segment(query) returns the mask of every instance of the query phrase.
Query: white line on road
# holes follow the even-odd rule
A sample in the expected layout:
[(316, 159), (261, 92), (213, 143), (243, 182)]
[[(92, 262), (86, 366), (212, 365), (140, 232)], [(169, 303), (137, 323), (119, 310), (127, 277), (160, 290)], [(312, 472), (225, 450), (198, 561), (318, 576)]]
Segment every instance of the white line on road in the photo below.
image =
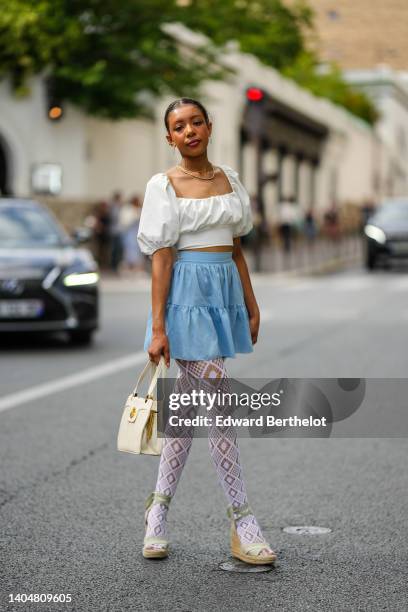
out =
[(3, 412), (27, 402), (48, 396), (98, 379), (135, 366), (147, 361), (148, 357), (147, 353), (143, 351), (135, 353), (89, 368), (78, 373), (62, 377), (56, 380), (37, 385), (26, 390), (0, 397), (0, 412)]

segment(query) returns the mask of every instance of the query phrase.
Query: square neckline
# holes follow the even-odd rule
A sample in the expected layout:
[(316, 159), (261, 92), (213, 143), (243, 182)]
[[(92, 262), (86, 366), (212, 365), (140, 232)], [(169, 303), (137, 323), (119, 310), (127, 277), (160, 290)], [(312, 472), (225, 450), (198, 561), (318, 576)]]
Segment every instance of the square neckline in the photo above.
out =
[(167, 179), (170, 185), (177, 200), (185, 200), (200, 201), (204, 201), (225, 196), (238, 195), (232, 185), (228, 175), (221, 165), (215, 167), (217, 167), (221, 169), (225, 176), (229, 184), (232, 191), (222, 194), (218, 194), (206, 197), (207, 198), (203, 198), (181, 197), (177, 196), (173, 185), (169, 177), (165, 171), (163, 174)]

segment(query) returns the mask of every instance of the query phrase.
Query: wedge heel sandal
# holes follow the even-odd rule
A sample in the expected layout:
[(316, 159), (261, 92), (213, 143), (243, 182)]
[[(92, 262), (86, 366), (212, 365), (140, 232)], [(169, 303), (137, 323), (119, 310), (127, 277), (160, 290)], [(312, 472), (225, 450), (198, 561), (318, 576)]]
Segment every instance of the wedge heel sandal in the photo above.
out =
[[(144, 538), (142, 551), (143, 557), (152, 559), (154, 558), (158, 559), (167, 557), (169, 553), (169, 541), (161, 537), (149, 536)], [(152, 492), (147, 498), (145, 504), (145, 514), (144, 518), (145, 526), (145, 531), (147, 528), (148, 516), (153, 504), (160, 503), (164, 505), (168, 508), (172, 497), (158, 492)], [(152, 545), (158, 545), (160, 548), (153, 548)]]
[(245, 504), (238, 508), (228, 507), (227, 514), (231, 521), (230, 534), (230, 544), (232, 556), (246, 563), (256, 565), (267, 565), (272, 564), (276, 561), (277, 557), (276, 553), (265, 555), (258, 555), (262, 550), (271, 546), (266, 542), (260, 542), (256, 543), (242, 544), (239, 538), (236, 528), (236, 521), (243, 517), (253, 513), (248, 504)]

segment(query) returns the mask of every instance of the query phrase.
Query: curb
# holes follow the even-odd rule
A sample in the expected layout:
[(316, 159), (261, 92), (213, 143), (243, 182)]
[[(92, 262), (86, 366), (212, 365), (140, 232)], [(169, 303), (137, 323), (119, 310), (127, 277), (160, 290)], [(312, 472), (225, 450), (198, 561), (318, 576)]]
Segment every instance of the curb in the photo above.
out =
[(315, 276), (323, 275), (327, 273), (335, 272), (352, 266), (361, 264), (362, 262), (361, 257), (357, 256), (351, 256), (346, 258), (333, 258), (328, 260), (321, 264), (307, 268), (299, 268), (282, 274), (285, 276), (298, 276), (307, 275)]

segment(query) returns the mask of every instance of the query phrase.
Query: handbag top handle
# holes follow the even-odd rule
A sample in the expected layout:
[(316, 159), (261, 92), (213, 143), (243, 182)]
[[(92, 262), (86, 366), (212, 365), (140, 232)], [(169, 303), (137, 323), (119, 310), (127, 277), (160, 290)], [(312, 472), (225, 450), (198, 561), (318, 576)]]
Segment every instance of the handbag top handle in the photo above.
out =
[(153, 399), (153, 391), (156, 386), (158, 377), (161, 370), (162, 372), (162, 377), (165, 378), (167, 371), (167, 367), (165, 363), (164, 356), (161, 354), (159, 364), (157, 365), (149, 359), (146, 364), (138, 378), (136, 385), (132, 393), (135, 397), (137, 395), (137, 391), (140, 383), (143, 379), (147, 373), (150, 366), (151, 368), (151, 372), (153, 375), (147, 392), (146, 399), (149, 398)]

